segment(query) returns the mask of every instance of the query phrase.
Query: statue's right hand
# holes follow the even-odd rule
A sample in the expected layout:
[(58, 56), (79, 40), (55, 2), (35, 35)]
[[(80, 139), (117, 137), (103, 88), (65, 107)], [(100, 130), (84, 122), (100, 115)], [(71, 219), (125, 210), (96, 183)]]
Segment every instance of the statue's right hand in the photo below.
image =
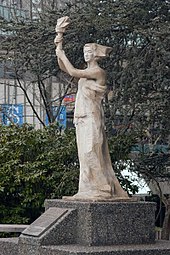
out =
[(61, 42), (62, 42), (63, 39), (62, 35), (57, 35), (54, 40), (55, 45), (56, 45)]

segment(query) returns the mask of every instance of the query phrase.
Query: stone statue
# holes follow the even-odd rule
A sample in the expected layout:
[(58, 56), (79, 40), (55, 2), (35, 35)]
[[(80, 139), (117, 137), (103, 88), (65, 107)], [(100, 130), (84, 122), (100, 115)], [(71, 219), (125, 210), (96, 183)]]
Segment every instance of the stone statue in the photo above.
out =
[[(113, 170), (110, 157), (105, 131), (104, 116), (102, 102), (106, 89), (106, 75), (104, 70), (99, 66), (97, 61), (101, 58), (105, 57), (111, 52), (112, 48), (94, 43), (87, 43), (84, 47), (84, 59), (87, 64), (87, 68), (83, 70), (77, 69), (71, 64), (61, 46), (63, 38), (60, 34), (55, 37), (56, 53), (60, 69), (66, 72), (73, 77), (79, 78), (78, 87), (78, 91), (76, 97), (74, 117), (74, 122), (76, 129), (76, 135), (80, 167), (79, 188), (78, 193), (74, 195), (71, 199), (80, 200), (102, 200), (127, 199), (128, 197), (127, 193), (123, 190), (118, 181)], [(60, 31), (57, 27), (56, 32)], [(63, 19), (67, 20), (65, 17)]]

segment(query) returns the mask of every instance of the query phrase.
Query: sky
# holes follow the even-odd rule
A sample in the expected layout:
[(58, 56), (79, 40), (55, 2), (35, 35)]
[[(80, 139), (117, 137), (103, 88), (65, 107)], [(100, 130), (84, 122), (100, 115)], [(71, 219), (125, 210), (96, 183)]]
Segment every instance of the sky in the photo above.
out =
[(144, 179), (139, 178), (137, 175), (137, 174), (131, 172), (127, 170), (124, 170), (121, 172), (123, 176), (128, 176), (129, 179), (133, 181), (133, 184), (137, 185), (139, 188), (139, 190), (137, 194), (147, 194), (150, 190), (148, 186), (144, 180)]

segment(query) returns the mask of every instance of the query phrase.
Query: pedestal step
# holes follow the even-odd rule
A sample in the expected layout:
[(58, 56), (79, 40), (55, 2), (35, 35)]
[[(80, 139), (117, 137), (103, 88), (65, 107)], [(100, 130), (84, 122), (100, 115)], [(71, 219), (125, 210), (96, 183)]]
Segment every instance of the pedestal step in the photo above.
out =
[[(70, 245), (50, 246), (44, 246), (40, 247), (40, 255), (89, 255), (87, 254), (94, 255), (170, 255), (170, 241), (166, 241), (160, 240), (162, 241), (158, 241), (154, 244), (146, 245), (124, 245), (108, 246), (104, 247), (96, 246), (91, 247), (76, 245)], [(18, 255), (18, 238), (0, 238), (0, 255)]]
[(0, 255), (18, 255), (18, 238), (0, 238)]
[(121, 245), (107, 246), (103, 247), (97, 246), (90, 247), (77, 245), (72, 245), (52, 246), (42, 246), (40, 249), (40, 254), (43, 255), (89, 255), (87, 254), (94, 255), (170, 255), (170, 241), (165, 241), (161, 240), (163, 241), (158, 241), (154, 244), (144, 245)]
[[(154, 244), (148, 245), (126, 245), (108, 246), (104, 247), (96, 246), (91, 247), (76, 245), (70, 245), (50, 246), (44, 246), (40, 247), (40, 255), (89, 255), (87, 254), (94, 255), (170, 255), (170, 241), (165, 241), (161, 240), (163, 241), (158, 241)], [(1, 238), (0, 241), (0, 255), (18, 255), (18, 238)]]

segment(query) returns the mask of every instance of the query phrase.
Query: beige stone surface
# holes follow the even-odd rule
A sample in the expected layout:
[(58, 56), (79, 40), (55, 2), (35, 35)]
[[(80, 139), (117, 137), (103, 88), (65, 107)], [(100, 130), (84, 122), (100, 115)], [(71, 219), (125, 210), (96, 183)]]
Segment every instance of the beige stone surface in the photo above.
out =
[(56, 47), (56, 54), (60, 68), (72, 76), (79, 78), (77, 95), (75, 104), (74, 121), (76, 129), (76, 133), (78, 152), (80, 166), (79, 189), (77, 194), (69, 199), (86, 200), (116, 199), (118, 198), (127, 199), (128, 197), (127, 193), (122, 189), (116, 177), (112, 167), (108, 146), (107, 140), (105, 132), (104, 115), (102, 103), (106, 89), (106, 78), (105, 71), (98, 65), (97, 61), (99, 58), (107, 56), (111, 49), (112, 48), (93, 43), (89, 43), (84, 46), (84, 58), (87, 64), (87, 68), (83, 70), (76, 69), (69, 61), (61, 47)]

